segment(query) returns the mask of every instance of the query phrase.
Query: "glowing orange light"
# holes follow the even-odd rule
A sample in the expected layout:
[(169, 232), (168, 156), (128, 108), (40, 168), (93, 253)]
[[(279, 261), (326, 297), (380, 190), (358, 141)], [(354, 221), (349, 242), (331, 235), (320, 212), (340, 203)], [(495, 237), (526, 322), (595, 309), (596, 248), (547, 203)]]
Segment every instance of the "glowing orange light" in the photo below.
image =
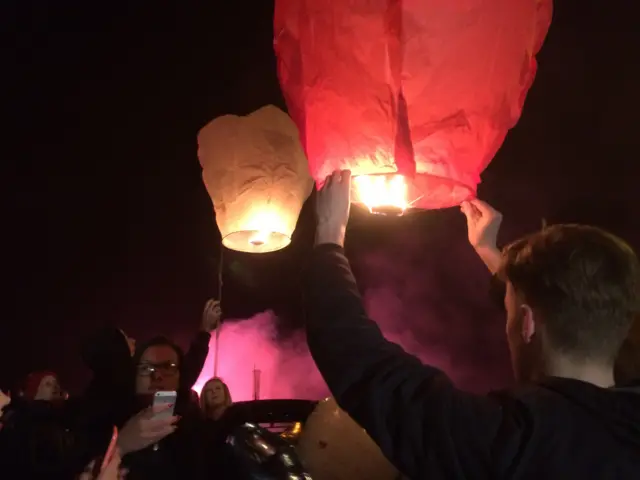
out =
[(233, 250), (252, 253), (264, 253), (279, 250), (289, 245), (302, 205), (314, 186), (309, 172), (307, 162), (294, 122), (281, 110), (273, 106), (266, 106), (246, 116), (227, 115), (214, 119), (198, 133), (198, 156), (203, 169), (203, 180), (213, 203), (224, 246)]
[(371, 213), (389, 213), (402, 214), (410, 205), (408, 197), (408, 187), (405, 178), (401, 175), (360, 175), (353, 178), (353, 195), (355, 203), (361, 203), (367, 207)]
[(262, 246), (267, 243), (271, 233), (272, 232), (261, 230), (253, 233), (249, 239), (249, 243), (254, 246)]

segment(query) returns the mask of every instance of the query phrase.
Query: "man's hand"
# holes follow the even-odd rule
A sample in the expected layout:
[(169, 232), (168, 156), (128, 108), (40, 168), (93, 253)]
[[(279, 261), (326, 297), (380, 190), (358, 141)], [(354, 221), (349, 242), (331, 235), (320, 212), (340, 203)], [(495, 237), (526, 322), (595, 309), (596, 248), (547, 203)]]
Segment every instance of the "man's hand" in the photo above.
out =
[(499, 267), (501, 259), (501, 253), (497, 246), (497, 237), (502, 221), (502, 214), (493, 208), (487, 203), (477, 199), (462, 202), (461, 209), (467, 220), (468, 236), (469, 242), (492, 273), (496, 273)]
[(175, 431), (178, 417), (174, 416), (161, 418), (154, 418), (154, 415), (170, 408), (170, 405), (157, 406), (150, 407), (140, 412), (127, 421), (127, 422), (120, 432), (118, 439), (118, 446), (122, 456), (134, 452), (141, 450), (158, 442)]
[(316, 204), (317, 222), (316, 245), (327, 244), (335, 244), (340, 246), (344, 246), (345, 234), (350, 210), (351, 172), (348, 170), (335, 171), (332, 175), (328, 176), (323, 186), (318, 193)]
[(219, 300), (211, 299), (206, 302), (203, 312), (202, 321), (201, 327), (204, 332), (210, 333), (219, 327), (220, 321), (222, 313), (220, 304)]

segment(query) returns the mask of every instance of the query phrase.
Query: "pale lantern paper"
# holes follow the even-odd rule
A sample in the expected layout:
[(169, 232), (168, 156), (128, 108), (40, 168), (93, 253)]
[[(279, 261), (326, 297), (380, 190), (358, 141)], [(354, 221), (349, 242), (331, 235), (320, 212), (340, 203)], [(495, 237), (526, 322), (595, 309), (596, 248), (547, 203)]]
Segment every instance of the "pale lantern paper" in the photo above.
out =
[(302, 205), (311, 192), (313, 181), (308, 170), (307, 161), (300, 142), (297, 128), (288, 115), (276, 107), (268, 105), (246, 116), (227, 115), (216, 118), (204, 127), (198, 134), (198, 156), (203, 169), (203, 180), (213, 203), (224, 246), (233, 250), (255, 253), (269, 252), (281, 249), (289, 245)]
[(379, 480), (395, 480), (401, 477), (398, 472), (384, 456), (379, 448), (367, 434), (347, 413), (340, 409), (332, 397), (320, 402), (307, 420), (298, 441), (297, 450), (299, 457), (313, 479), (330, 480), (349, 480), (356, 479)]

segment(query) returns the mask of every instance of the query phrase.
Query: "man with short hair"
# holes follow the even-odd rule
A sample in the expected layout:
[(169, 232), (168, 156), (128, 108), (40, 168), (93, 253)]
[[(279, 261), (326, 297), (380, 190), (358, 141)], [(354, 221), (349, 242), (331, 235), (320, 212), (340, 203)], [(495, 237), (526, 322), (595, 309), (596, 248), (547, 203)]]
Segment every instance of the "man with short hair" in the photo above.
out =
[(465, 203), (462, 210), (467, 215), (470, 241), (483, 260), (506, 281), (507, 336), (515, 374), (521, 386), (481, 397), (457, 389), (443, 372), (418, 360), (384, 338), (376, 324), (367, 316), (343, 249), (350, 202), (350, 173), (346, 171), (330, 175), (317, 197), (318, 225), (307, 290), (308, 308), (307, 337), (312, 356), (339, 405), (370, 434), (388, 458), (409, 478), (480, 479), (484, 478), (553, 479), (619, 479), (640, 478), (640, 391), (613, 389), (613, 361), (640, 306), (640, 265), (632, 249), (619, 239), (597, 228), (581, 226), (554, 226), (513, 243), (502, 254), (494, 247), (501, 216), (482, 202)]

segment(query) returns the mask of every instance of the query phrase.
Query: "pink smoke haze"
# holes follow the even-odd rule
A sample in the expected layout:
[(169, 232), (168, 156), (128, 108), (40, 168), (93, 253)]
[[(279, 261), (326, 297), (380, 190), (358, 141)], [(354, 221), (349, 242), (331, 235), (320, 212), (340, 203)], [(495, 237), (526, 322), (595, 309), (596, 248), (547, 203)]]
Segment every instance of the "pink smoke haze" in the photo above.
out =
[[(361, 253), (352, 259), (362, 289), (367, 310), (380, 327), (386, 338), (398, 344), (424, 362), (442, 369), (461, 387), (479, 392), (504, 386), (510, 379), (510, 369), (504, 335), (504, 316), (491, 303), (488, 297), (489, 276), (466, 242), (450, 242), (417, 239), (407, 242), (405, 237), (392, 247)], [(251, 400), (253, 396), (253, 365), (261, 370), (261, 399), (285, 398), (318, 399), (328, 395), (328, 391), (310, 356), (302, 333), (284, 343), (275, 341), (275, 327), (277, 319), (272, 312), (267, 311), (247, 320), (227, 322), (223, 325), (220, 342), (219, 375), (229, 386), (234, 400)], [(214, 342), (212, 337), (209, 357), (195, 388), (199, 393), (204, 383), (213, 375)]]
[[(253, 400), (253, 370), (254, 366), (261, 371), (260, 382), (260, 399), (317, 399), (327, 395), (328, 390), (312, 360), (301, 334), (287, 341), (279, 343), (275, 341), (275, 323), (278, 319), (270, 310), (243, 321), (229, 321), (224, 323), (220, 335), (220, 346), (218, 374), (228, 385), (234, 401)], [(213, 376), (214, 364), (215, 340), (213, 335), (210, 344), (210, 352), (202, 372), (193, 390), (200, 392), (205, 382)]]
[(489, 297), (490, 275), (467, 242), (465, 229), (460, 214), (454, 211), (431, 213), (433, 229), (414, 229), (410, 218), (404, 219), (405, 224), (387, 226), (378, 246), (371, 245), (366, 251), (356, 251), (351, 259), (364, 296), (366, 308), (388, 339), (398, 344), (425, 363), (440, 368), (461, 388), (480, 393), (506, 386), (512, 379), (505, 334), (505, 316)]

